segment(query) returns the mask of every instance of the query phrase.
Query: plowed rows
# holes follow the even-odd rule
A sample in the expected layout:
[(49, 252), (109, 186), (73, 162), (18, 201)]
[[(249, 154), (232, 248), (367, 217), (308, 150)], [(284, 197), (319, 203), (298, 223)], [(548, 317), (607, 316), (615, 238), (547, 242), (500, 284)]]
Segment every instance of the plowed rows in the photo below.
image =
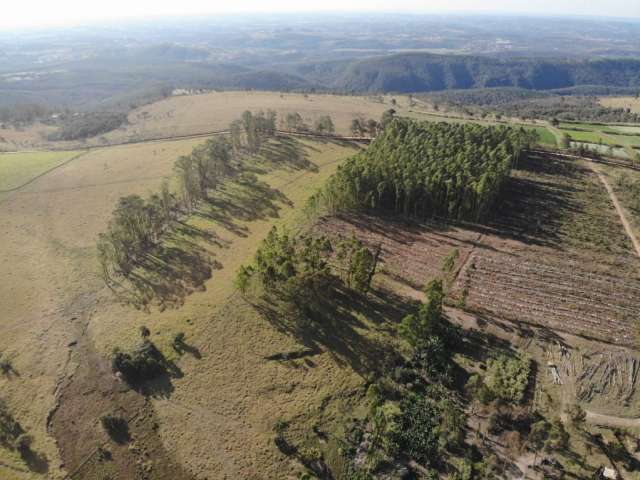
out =
[(458, 281), (458, 287), (468, 289), (467, 306), (485, 310), (513, 320), (539, 324), (553, 329), (586, 336), (624, 345), (634, 345), (636, 338), (635, 324), (640, 316), (640, 281), (632, 278), (620, 278), (602, 273), (594, 273), (580, 266), (578, 262), (559, 259), (544, 259), (554, 264), (543, 263), (536, 259), (508, 256), (503, 254), (481, 250), (475, 253)]
[(366, 216), (343, 216), (321, 219), (316, 228), (319, 232), (332, 237), (355, 235), (372, 249), (381, 246), (381, 258), (386, 273), (416, 288), (422, 288), (427, 281), (442, 275), (442, 260), (456, 248), (459, 250), (459, 263), (466, 258), (478, 237), (478, 233), (453, 227), (442, 230), (430, 225), (410, 226), (401, 222)]

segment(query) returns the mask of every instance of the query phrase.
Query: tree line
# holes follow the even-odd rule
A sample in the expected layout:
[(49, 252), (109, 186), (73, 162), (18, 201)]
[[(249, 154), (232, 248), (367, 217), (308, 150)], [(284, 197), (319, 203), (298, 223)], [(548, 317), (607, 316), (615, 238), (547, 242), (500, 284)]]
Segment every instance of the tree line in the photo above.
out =
[(311, 212), (327, 211), (333, 213), (343, 210), (363, 208), (392, 210), (396, 213), (422, 218), (440, 216), (453, 219), (478, 220), (486, 215), (524, 149), (537, 140), (537, 133), (519, 128), (424, 122), (396, 118), (387, 122), (386, 128), (366, 150), (348, 159), (317, 193), (310, 198), (308, 207)]
[(172, 230), (180, 216), (190, 214), (227, 178), (234, 173), (234, 161), (245, 153), (256, 154), (266, 140), (275, 135), (276, 112), (254, 114), (246, 110), (240, 119), (231, 123), (229, 137), (217, 136), (194, 148), (190, 154), (179, 157), (174, 164), (174, 170), (177, 188), (172, 191), (168, 181), (164, 181), (159, 192), (154, 192), (146, 199), (136, 195), (130, 195), (119, 199), (106, 231), (99, 236), (97, 247), (102, 276), (109, 286), (116, 277), (128, 277), (149, 251), (158, 243), (165, 232)]

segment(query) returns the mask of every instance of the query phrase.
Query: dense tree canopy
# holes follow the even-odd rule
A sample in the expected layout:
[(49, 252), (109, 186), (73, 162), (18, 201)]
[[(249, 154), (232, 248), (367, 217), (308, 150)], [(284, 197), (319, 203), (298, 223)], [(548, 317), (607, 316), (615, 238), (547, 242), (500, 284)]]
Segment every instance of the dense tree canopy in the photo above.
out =
[(524, 147), (535, 140), (533, 132), (505, 127), (487, 127), (478, 125), (419, 122), (395, 118), (366, 150), (346, 161), (330, 179), (322, 190), (310, 199), (309, 207), (316, 210), (326, 208), (330, 213), (356, 208), (390, 209), (397, 213), (419, 217), (440, 216), (456, 219), (478, 220), (486, 215)]

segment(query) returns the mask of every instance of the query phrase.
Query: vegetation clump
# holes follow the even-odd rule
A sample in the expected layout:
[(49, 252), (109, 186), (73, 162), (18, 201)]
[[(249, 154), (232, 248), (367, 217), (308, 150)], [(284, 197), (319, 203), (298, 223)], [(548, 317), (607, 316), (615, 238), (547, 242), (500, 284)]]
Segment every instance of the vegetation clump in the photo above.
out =
[(111, 438), (118, 443), (125, 443), (130, 437), (128, 423), (124, 417), (112, 414), (105, 414), (100, 419), (101, 425)]
[(112, 357), (112, 366), (113, 370), (121, 373), (127, 383), (131, 385), (139, 385), (145, 381), (150, 380), (166, 373), (166, 361), (163, 355), (152, 342), (148, 340), (144, 340), (137, 348), (130, 353), (122, 351), (118, 349), (114, 350)]
[(487, 372), (484, 379), (484, 385), (489, 392), (489, 397), (503, 401), (503, 402), (515, 405), (519, 404), (523, 401), (529, 382), (531, 359), (526, 355), (518, 355), (514, 357), (508, 357), (505, 355), (501, 355), (496, 358), (489, 360), (487, 366)]
[(409, 216), (423, 218), (438, 216), (454, 219), (477, 220), (486, 216), (508, 177), (511, 169), (518, 161), (522, 150), (535, 141), (534, 132), (506, 127), (485, 127), (478, 125), (419, 122), (396, 118), (387, 120), (385, 129), (367, 149), (343, 163), (322, 189), (309, 199), (309, 208), (313, 213), (325, 209), (331, 213), (354, 209), (382, 209)]

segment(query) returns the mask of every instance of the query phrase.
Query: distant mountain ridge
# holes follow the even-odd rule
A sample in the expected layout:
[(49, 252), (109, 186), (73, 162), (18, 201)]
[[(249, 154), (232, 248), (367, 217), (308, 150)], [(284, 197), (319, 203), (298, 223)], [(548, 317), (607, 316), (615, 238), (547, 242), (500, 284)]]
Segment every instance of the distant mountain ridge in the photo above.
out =
[(328, 62), (324, 64), (294, 66), (289, 72), (305, 80), (309, 86), (317, 86), (328, 89), (359, 93), (393, 92), (404, 93), (428, 92), (455, 89), (506, 87), (516, 87), (534, 90), (546, 90), (570, 88), (584, 85), (627, 88), (640, 88), (640, 58), (600, 58), (591, 60), (539, 59), (533, 58), (511, 59), (501, 59), (477, 56), (439, 55), (419, 53), (410, 53), (343, 62)]

